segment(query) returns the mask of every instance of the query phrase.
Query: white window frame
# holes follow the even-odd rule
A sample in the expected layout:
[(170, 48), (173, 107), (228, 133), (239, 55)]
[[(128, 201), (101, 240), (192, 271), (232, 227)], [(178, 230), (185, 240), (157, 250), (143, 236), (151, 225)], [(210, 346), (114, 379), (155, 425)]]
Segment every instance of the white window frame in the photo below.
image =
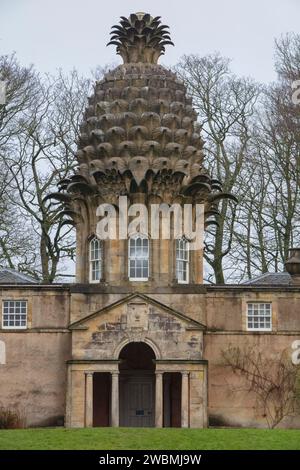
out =
[[(89, 242), (89, 282), (92, 283), (98, 283), (100, 282), (102, 278), (103, 258), (103, 247), (102, 240), (98, 239), (97, 237), (93, 237)], [(94, 278), (94, 272), (96, 272), (96, 269), (94, 269), (94, 263), (98, 263), (99, 278)], [(99, 254), (97, 258), (95, 257), (94, 256), (95, 249), (94, 248), (95, 243), (98, 243), (98, 252)]]
[[(6, 299), (2, 301), (2, 329), (6, 329), (19, 330), (27, 329), (28, 319), (28, 304), (27, 300), (21, 299)], [(6, 319), (4, 318), (6, 315), (14, 317), (19, 316), (25, 316), (25, 325), (4, 325), (5, 320), (6, 321), (10, 322), (10, 318)], [(25, 305), (25, 313), (21, 311), (21, 303)], [(22, 320), (20, 319), (14, 318), (14, 322)], [(13, 308), (13, 312), (9, 311)], [(11, 305), (13, 303), (14, 307)], [(5, 309), (8, 308), (8, 311)], [(19, 309), (19, 312), (16, 310)]]
[[(181, 239), (176, 239), (175, 248), (175, 263), (176, 279), (179, 285), (180, 284), (188, 284), (189, 282), (190, 257), (189, 242), (184, 238), (179, 238)], [(179, 272), (184, 272), (184, 270), (179, 270), (178, 265), (178, 263), (181, 263), (185, 264), (186, 271), (186, 279), (180, 279)], [(186, 252), (186, 256), (181, 257), (177, 255), (181, 252)], [(181, 243), (185, 243), (185, 247), (179, 247)]]
[[(128, 240), (128, 275), (129, 281), (135, 281), (140, 282), (149, 280), (150, 264), (150, 244), (149, 237), (145, 235), (138, 233), (139, 234), (132, 235)], [(145, 240), (147, 240), (147, 257), (139, 257), (132, 255), (131, 250), (131, 242), (135, 241), (135, 245), (138, 239)], [(147, 270), (148, 276), (146, 277), (132, 277), (131, 274), (131, 265), (132, 263), (136, 263), (136, 261), (147, 261)], [(137, 269), (135, 266), (135, 270)], [(142, 266), (141, 269), (143, 270)]]
[[(262, 302), (252, 301), (247, 302), (246, 323), (246, 327), (247, 331), (272, 331), (272, 302)], [(258, 324), (257, 326), (249, 326), (249, 319), (252, 325), (254, 325), (255, 319), (257, 319), (256, 323)], [(271, 326), (265, 326), (268, 319)], [(252, 312), (249, 310), (252, 309)]]

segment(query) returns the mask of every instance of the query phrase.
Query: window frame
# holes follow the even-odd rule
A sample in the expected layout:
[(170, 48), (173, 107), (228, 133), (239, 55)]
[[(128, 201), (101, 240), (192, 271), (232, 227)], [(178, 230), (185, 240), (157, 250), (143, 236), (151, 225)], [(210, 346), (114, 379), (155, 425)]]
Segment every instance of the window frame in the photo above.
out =
[[(254, 301), (248, 301), (246, 305), (246, 330), (253, 332), (268, 332), (273, 331), (273, 313), (272, 302)], [(255, 327), (253, 326), (249, 326), (249, 317), (253, 318), (251, 319), (253, 325), (256, 317), (259, 325), (260, 321), (260, 318), (263, 318), (264, 325), (269, 319), (270, 327), (262, 326)], [(254, 312), (249, 312), (249, 306), (258, 306), (258, 312), (255, 316)], [(266, 315), (266, 306), (269, 306), (269, 313), (270, 314)], [(260, 312), (260, 306), (264, 306), (264, 312)]]
[[(1, 326), (3, 330), (23, 330), (28, 329), (28, 300), (22, 299), (3, 299), (2, 302), (2, 309)], [(14, 311), (13, 313), (4, 311), (6, 302), (16, 304), (18, 301), (19, 303), (24, 302), (26, 307), (25, 320), (25, 325), (4, 325), (4, 321), (7, 321), (4, 319), (4, 315), (9, 315), (7, 316), (14, 315), (12, 316), (20, 315), (20, 316), (25, 314), (20, 312), (18, 313)], [(16, 305), (15, 304), (14, 309), (15, 310), (16, 309)], [(8, 322), (10, 321), (8, 317)], [(14, 319), (15, 323), (16, 319)], [(21, 309), (21, 304), (20, 307)]]
[[(131, 235), (128, 239), (128, 277), (129, 281), (136, 282), (144, 282), (149, 281), (150, 273), (150, 240), (148, 236), (140, 233), (136, 233), (138, 234)], [(135, 243), (137, 239), (146, 240), (147, 240), (147, 252), (148, 250), (147, 258), (143, 257), (132, 257), (131, 252), (131, 243), (134, 239)], [(136, 261), (138, 260), (147, 261), (147, 270), (148, 276), (146, 277), (131, 277), (131, 261), (137, 262)], [(144, 267), (141, 267), (142, 272), (143, 271)], [(137, 268), (135, 266), (135, 272)]]
[[(93, 237), (89, 239), (89, 243), (88, 247), (89, 251), (89, 282), (93, 284), (100, 283), (103, 277), (103, 244), (102, 240), (101, 240), (95, 236), (93, 236)], [(92, 259), (92, 246), (96, 241), (99, 245), (98, 244), (99, 257), (97, 258)], [(99, 264), (99, 279), (93, 279), (93, 274), (94, 270), (93, 267), (93, 263), (95, 263), (98, 262)]]
[[(189, 283), (190, 275), (190, 255), (189, 242), (184, 237), (182, 238), (176, 239), (175, 244), (175, 277), (177, 281), (178, 284), (187, 284)], [(186, 263), (186, 279), (182, 280), (183, 279), (179, 279), (179, 269), (177, 267), (177, 263), (179, 262)], [(182, 242), (183, 242), (187, 245), (184, 249), (184, 250), (187, 254), (186, 258), (178, 258), (177, 254), (179, 250), (180, 251), (183, 251), (183, 249), (179, 247), (178, 249), (178, 244)], [(180, 270), (180, 271), (185, 272), (181, 270)]]

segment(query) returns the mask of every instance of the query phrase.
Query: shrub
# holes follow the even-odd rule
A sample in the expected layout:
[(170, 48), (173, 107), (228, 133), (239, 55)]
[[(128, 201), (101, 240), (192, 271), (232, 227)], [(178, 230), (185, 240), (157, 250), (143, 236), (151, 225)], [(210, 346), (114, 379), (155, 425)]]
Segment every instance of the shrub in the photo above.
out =
[(21, 414), (19, 410), (14, 410), (0, 406), (0, 429), (11, 429), (24, 428), (25, 426), (25, 420), (23, 416)]

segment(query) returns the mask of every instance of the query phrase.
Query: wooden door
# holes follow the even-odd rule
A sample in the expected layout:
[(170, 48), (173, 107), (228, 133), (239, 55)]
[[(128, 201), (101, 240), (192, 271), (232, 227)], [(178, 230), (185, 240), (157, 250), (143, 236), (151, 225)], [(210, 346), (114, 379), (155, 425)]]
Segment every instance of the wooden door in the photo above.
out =
[(123, 380), (121, 392), (123, 396), (121, 402), (121, 426), (136, 427), (150, 427), (154, 426), (154, 381), (153, 376), (147, 376), (143, 377), (128, 377)]

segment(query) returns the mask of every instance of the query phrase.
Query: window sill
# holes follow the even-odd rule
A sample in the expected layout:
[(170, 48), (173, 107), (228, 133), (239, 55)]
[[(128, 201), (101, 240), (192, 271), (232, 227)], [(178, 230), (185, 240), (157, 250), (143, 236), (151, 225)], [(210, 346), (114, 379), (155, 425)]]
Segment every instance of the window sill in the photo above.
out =
[(1, 330), (4, 331), (23, 331), (28, 329), (27, 325), (26, 327), (2, 327)]
[(271, 328), (248, 328), (245, 330), (252, 333), (255, 332), (271, 332), (274, 330)]

